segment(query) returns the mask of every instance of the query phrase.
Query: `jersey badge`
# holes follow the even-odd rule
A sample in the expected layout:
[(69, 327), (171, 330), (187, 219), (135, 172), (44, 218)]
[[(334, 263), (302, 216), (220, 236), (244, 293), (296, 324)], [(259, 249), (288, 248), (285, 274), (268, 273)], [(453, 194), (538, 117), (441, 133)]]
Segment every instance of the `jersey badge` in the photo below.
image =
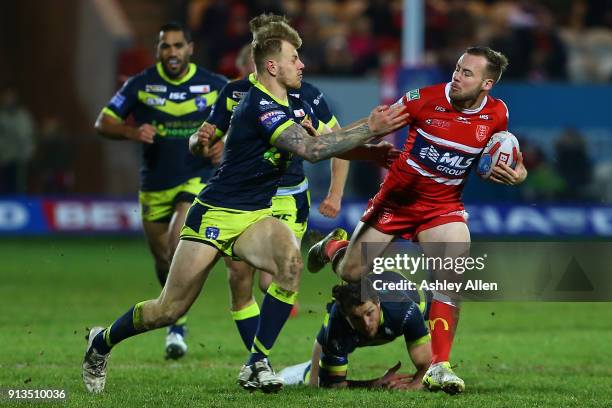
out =
[(195, 104), (198, 110), (198, 111), (202, 111), (206, 109), (207, 105), (207, 102), (205, 98), (201, 96), (197, 96), (195, 99)]
[(205, 236), (207, 239), (211, 239), (216, 240), (218, 237), (220, 232), (219, 228), (215, 227), (207, 227), (205, 231)]
[(477, 125), (476, 130), (476, 140), (479, 142), (483, 142), (486, 138), (489, 130), (489, 126), (485, 125)]

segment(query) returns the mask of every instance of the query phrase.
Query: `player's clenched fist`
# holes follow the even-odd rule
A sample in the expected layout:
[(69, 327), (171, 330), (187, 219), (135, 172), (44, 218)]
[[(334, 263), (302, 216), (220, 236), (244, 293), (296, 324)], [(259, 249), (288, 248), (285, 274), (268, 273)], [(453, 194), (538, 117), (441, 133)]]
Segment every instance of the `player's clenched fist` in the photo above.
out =
[[(209, 157), (210, 153), (209, 149), (211, 141), (214, 140), (216, 126), (210, 124), (205, 121), (196, 132), (190, 136), (189, 144), (189, 148), (192, 154), (201, 156), (205, 157)], [(218, 156), (220, 162), (221, 152)]]
[(373, 109), (368, 118), (368, 125), (371, 131), (375, 132), (380, 136), (387, 134), (406, 125), (410, 114), (405, 111), (403, 106), (397, 105), (390, 107), (386, 105), (380, 105)]
[(133, 131), (128, 134), (128, 138), (135, 141), (151, 144), (154, 142), (154, 137), (156, 133), (156, 127), (146, 123), (141, 125), (141, 126), (137, 128), (133, 128)]

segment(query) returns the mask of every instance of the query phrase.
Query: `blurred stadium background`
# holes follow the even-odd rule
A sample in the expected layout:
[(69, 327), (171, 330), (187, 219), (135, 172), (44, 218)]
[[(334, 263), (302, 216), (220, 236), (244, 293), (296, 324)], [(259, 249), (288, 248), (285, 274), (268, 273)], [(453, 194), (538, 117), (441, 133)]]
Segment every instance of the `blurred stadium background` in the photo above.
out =
[[(0, 234), (16, 235), (92, 231), (132, 234), (140, 232), (135, 198), (138, 187), (139, 145), (102, 140), (91, 127), (99, 110), (126, 78), (154, 62), (153, 48), (158, 26), (169, 20), (181, 21), (192, 30), (195, 42), (195, 62), (231, 78), (238, 74), (233, 62), (240, 47), (249, 41), (248, 19), (264, 10), (288, 15), (305, 40), (300, 53), (306, 65), (305, 77), (324, 91), (342, 125), (364, 116), (379, 101), (393, 101), (402, 91), (448, 79), (457, 57), (469, 44), (487, 44), (505, 53), (510, 59), (510, 68), (492, 94), (505, 99), (510, 109), (510, 128), (520, 139), (530, 177), (521, 188), (504, 188), (472, 179), (465, 192), (471, 215), (471, 228), (475, 236), (504, 235), (611, 237), (612, 229), (612, 117), (609, 113), (609, 98), (612, 93), (612, 13), (609, 0), (464, 0), (406, 0), (406, 4), (422, 4), (422, 12), (405, 14), (402, 0), (288, 0), (230, 1), (204, 0), (60, 0), (44, 2), (28, 0), (3, 3), (0, 28), (6, 40), (0, 47), (1, 102), (0, 107)], [(316, 203), (325, 196), (329, 174), (327, 163), (307, 167), (314, 201), (310, 227), (325, 230), (338, 223), (351, 227), (357, 221), (367, 199), (376, 191), (382, 173), (372, 165), (353, 162), (345, 195), (344, 211), (338, 220), (325, 219), (316, 212)], [(402, 34), (411, 42), (414, 52), (408, 56)], [(396, 136), (398, 145), (403, 141), (404, 133)], [(410, 17), (424, 27), (410, 25)]]

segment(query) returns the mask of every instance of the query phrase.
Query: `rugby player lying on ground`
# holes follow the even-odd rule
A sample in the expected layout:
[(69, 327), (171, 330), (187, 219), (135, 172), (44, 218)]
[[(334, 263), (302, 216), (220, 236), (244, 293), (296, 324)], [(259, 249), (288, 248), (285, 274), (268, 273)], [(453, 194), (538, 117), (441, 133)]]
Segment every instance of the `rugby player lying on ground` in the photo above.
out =
[[(361, 283), (352, 283), (333, 286), (334, 300), (327, 305), (327, 313), (314, 345), (311, 361), (285, 368), (279, 374), (287, 385), (306, 384), (313, 386), (337, 388), (383, 388), (409, 390), (422, 389), (422, 379), (430, 365), (432, 360), (430, 337), (426, 323), (429, 306), (425, 294), (414, 291), (399, 291), (392, 294), (374, 290), (370, 280), (363, 287), (363, 301)], [(406, 342), (408, 353), (416, 369), (416, 373), (412, 375), (397, 373), (402, 363), (395, 365), (379, 378), (359, 381), (347, 379), (348, 357), (357, 347), (375, 346), (388, 343), (403, 335)], [(376, 275), (376, 279), (396, 280), (402, 276), (394, 272), (385, 272), (380, 275)]]

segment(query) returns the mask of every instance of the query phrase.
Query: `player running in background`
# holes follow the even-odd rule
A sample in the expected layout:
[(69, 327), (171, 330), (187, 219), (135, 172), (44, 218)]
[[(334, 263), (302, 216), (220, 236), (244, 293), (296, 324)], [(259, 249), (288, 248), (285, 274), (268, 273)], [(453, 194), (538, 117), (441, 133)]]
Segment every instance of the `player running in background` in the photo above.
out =
[[(307, 384), (313, 386), (340, 388), (386, 388), (412, 390), (422, 389), (422, 379), (431, 363), (431, 346), (427, 323), (430, 304), (424, 292), (410, 291), (391, 292), (375, 289), (383, 286), (373, 284), (374, 280), (385, 282), (396, 282), (404, 277), (397, 273), (388, 271), (378, 275), (370, 275), (367, 283), (363, 286), (364, 292), (360, 283), (337, 285), (333, 288), (333, 300), (326, 306), (327, 312), (313, 348), (311, 361), (283, 369), (279, 374), (287, 384)], [(386, 344), (401, 336), (404, 337), (409, 355), (417, 371), (412, 375), (396, 375), (398, 365), (379, 378), (366, 381), (347, 380), (348, 357), (356, 348)]]
[[(222, 163), (215, 175), (194, 201), (187, 216), (165, 286), (158, 298), (137, 303), (107, 328), (96, 327), (91, 329), (82, 367), (83, 380), (89, 392), (101, 392), (105, 385), (107, 361), (111, 348), (124, 339), (171, 324), (186, 313), (198, 296), (210, 271), (221, 256), (235, 256), (262, 270), (272, 273), (274, 278), (263, 300), (252, 350), (239, 374), (239, 384), (246, 389), (261, 389), (265, 392), (279, 391), (283, 383), (270, 366), (268, 357), (296, 298), (303, 264), (299, 247), (292, 231), (277, 218), (272, 217), (271, 202), (293, 153), (313, 162), (323, 160), (350, 150), (405, 125), (407, 118), (400, 108), (376, 107), (366, 122), (318, 137), (312, 137), (300, 124), (307, 113), (312, 119), (313, 126), (318, 127), (318, 122), (308, 103), (288, 95), (288, 89), (299, 89), (304, 66), (296, 52), (302, 42), (297, 32), (286, 23), (272, 23), (260, 31), (252, 46), (258, 82), (250, 89), (233, 114)], [(204, 123), (199, 132), (214, 136), (214, 126)]]
[[(220, 161), (222, 144), (216, 147), (210, 158), (194, 157), (188, 153), (188, 138), (208, 116), (221, 88), (227, 83), (227, 79), (212, 73), (190, 62), (193, 46), (189, 32), (177, 24), (171, 23), (160, 27), (156, 65), (129, 79), (100, 113), (95, 124), (96, 130), (106, 138), (121, 140), (132, 140), (142, 143), (142, 160), (139, 198), (144, 232), (155, 263), (156, 275), (162, 287), (166, 281), (172, 257), (178, 243), (180, 231), (191, 203), (213, 173), (215, 165)], [(184, 340), (186, 316), (168, 328), (166, 340), (166, 357), (179, 358), (187, 352), (187, 346)], [(136, 127), (123, 123), (131, 113), (136, 123)]]
[[(423, 245), (426, 256), (465, 257), (469, 250), (470, 234), (466, 223), (467, 217), (461, 198), (462, 190), (470, 170), (493, 134), (508, 128), (508, 110), (504, 102), (487, 94), (500, 78), (508, 63), (504, 55), (487, 47), (470, 47), (458, 60), (451, 82), (409, 91), (396, 104), (410, 114), (410, 130), (401, 156), (392, 166), (379, 191), (371, 200), (349, 243), (344, 230), (337, 229), (310, 249), (307, 268), (315, 273), (331, 260), (335, 272), (346, 281), (357, 281), (368, 271), (369, 265), (362, 265), (362, 243), (389, 243), (397, 236), (418, 241)], [(451, 369), (449, 357), (459, 314), (459, 302), (448, 293), (435, 292), (429, 318), (436, 324), (431, 327), (433, 356), (432, 365), (423, 379), (425, 387), (433, 391), (442, 390), (451, 394), (462, 392), (465, 384)], [(491, 181), (514, 186), (524, 181), (527, 174), (519, 152), (517, 167), (513, 169), (502, 163), (494, 168)], [(385, 245), (377, 245), (381, 252)]]

